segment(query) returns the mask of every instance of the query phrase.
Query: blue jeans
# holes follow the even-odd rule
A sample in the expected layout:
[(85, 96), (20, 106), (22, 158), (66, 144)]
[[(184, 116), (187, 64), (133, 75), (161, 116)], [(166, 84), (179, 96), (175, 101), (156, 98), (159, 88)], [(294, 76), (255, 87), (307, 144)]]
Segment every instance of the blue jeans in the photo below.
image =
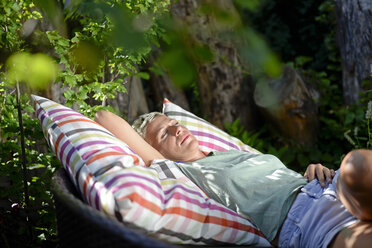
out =
[(337, 194), (336, 185), (337, 179), (339, 175), (339, 171), (337, 171), (332, 183), (323, 188), (319, 184), (318, 180), (314, 180), (303, 187), (292, 206), (282, 227), (279, 238), (278, 247), (307, 247), (311, 248), (318, 247), (327, 247), (340, 230), (358, 221), (344, 206), (339, 199)]

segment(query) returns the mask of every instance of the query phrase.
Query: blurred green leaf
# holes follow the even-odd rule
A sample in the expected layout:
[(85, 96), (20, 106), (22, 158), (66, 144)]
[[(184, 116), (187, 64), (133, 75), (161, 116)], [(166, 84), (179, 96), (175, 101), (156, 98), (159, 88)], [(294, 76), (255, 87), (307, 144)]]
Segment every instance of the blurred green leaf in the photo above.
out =
[(241, 57), (249, 64), (251, 73), (257, 77), (260, 77), (266, 74), (270, 77), (274, 78), (280, 76), (282, 72), (282, 64), (277, 56), (267, 45), (267, 44), (261, 36), (250, 28), (246, 28), (243, 30), (241, 30), (241, 34), (239, 38), (242, 43), (239, 47)]
[(58, 30), (61, 36), (66, 37), (67, 33), (66, 24), (65, 24), (62, 10), (55, 0), (33, 0), (36, 6), (37, 6), (46, 14), (48, 18), (56, 29)]
[(212, 51), (209, 46), (205, 45), (197, 45), (199, 46), (194, 46), (193, 51), (193, 53), (197, 59), (198, 60), (202, 62), (208, 62), (213, 60), (214, 56), (213, 52)]
[(44, 54), (39, 53), (34, 55), (24, 52), (22, 53), (17, 53), (9, 57), (6, 63), (7, 67), (7, 78), (10, 83), (13, 84), (17, 82), (24, 82), (28, 84), (31, 88), (38, 89), (44, 89), (51, 83), (55, 80), (58, 71), (58, 67), (55, 63), (53, 59), (48, 56)]
[(354, 120), (355, 118), (355, 114), (352, 112), (348, 112), (345, 117), (344, 124), (347, 125), (351, 124)]
[[(139, 24), (146, 22), (147, 19), (143, 16), (142, 18), (136, 19), (134, 17), (128, 10), (129, 9), (121, 5), (115, 4), (109, 5), (105, 3), (101, 2), (82, 2), (80, 9), (81, 12), (89, 14), (91, 17), (103, 20), (107, 17), (112, 23), (112, 31), (109, 32), (109, 36), (106, 42), (113, 44), (116, 46), (122, 47), (125, 49), (133, 50), (138, 49), (145, 46), (146, 44), (144, 33), (145, 30), (138, 27)], [(147, 24), (149, 26), (151, 25)]]
[(16, 84), (18, 80), (19, 81), (23, 81), (27, 78), (28, 74), (28, 67), (30, 63), (31, 55), (28, 53), (16, 53), (8, 58), (7, 63), (6, 61), (6, 66), (8, 70), (7, 75), (7, 82), (11, 84)]
[(306, 56), (298, 56), (300, 57), (296, 57), (295, 62), (296, 67), (302, 68), (300, 67), (302, 67), (308, 62), (312, 61), (313, 59), (313, 58)]
[(147, 80), (151, 77), (150, 76), (148, 73), (144, 72), (139, 72), (134, 75), (137, 76)]
[(251, 11), (253, 11), (257, 10), (261, 3), (265, 1), (263, 0), (234, 0), (235, 3), (239, 6), (243, 8), (247, 9)]
[(226, 9), (222, 7), (220, 6), (222, 5), (216, 5), (212, 3), (203, 3), (205, 4), (201, 4), (200, 11), (202, 15), (207, 16), (212, 20), (209, 21), (215, 21), (215, 24), (213, 28), (220, 31), (225, 30), (227, 30), (235, 28), (241, 24), (240, 21), (240, 17), (237, 12), (232, 9), (233, 8)]
[(160, 60), (160, 64), (166, 69), (175, 85), (181, 88), (186, 88), (190, 86), (192, 82), (196, 80), (196, 70), (194, 64), (189, 59), (186, 54), (184, 50), (180, 49), (174, 49), (168, 51), (161, 56)]
[(77, 66), (81, 67), (83, 70), (91, 73), (96, 71), (98, 68), (103, 58), (103, 53), (101, 49), (93, 43), (88, 41), (83, 40), (78, 43), (71, 51), (72, 55), (76, 61)]
[(262, 78), (257, 82), (254, 94), (254, 99), (256, 104), (261, 107), (270, 109), (271, 110), (275, 111), (275, 109), (278, 105), (279, 102), (277, 93), (273, 91), (273, 89), (270, 85), (268, 79), (264, 79)]

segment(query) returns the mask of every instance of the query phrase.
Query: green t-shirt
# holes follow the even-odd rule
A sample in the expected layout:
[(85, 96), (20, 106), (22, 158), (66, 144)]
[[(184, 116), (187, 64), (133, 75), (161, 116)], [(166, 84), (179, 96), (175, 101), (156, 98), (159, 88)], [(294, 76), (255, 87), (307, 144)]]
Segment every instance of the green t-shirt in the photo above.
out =
[(193, 181), (211, 198), (219, 202), (253, 222), (259, 228), (269, 241), (273, 240), (284, 220), (295, 197), (298, 190), (307, 183), (302, 175), (287, 168), (279, 159), (272, 155), (266, 154), (254, 154), (233, 150), (221, 152), (213, 152), (205, 158), (189, 163), (178, 163), (179, 167), (183, 173)]

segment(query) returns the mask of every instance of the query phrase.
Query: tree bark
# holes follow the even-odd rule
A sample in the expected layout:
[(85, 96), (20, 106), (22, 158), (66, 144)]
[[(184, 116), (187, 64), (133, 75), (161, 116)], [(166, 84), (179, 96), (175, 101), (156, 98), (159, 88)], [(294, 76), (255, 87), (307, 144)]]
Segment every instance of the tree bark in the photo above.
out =
[(315, 144), (317, 140), (318, 124), (318, 107), (316, 100), (319, 96), (318, 92), (311, 88), (310, 84), (306, 84), (301, 75), (293, 68), (289, 66), (285, 66), (283, 70), (283, 76), (279, 79), (272, 79), (263, 85), (261, 84), (256, 87), (254, 98), (256, 103), (260, 108), (268, 122), (270, 128), (273, 133), (279, 133), (284, 137), (299, 144), (307, 146), (311, 146)]
[(222, 39), (217, 30), (216, 23), (212, 16), (199, 14), (198, 8), (205, 4), (209, 4), (221, 9), (230, 13), (236, 12), (232, 1), (228, 0), (218, 0), (213, 1), (205, 0), (201, 1), (193, 0), (179, 0), (177, 3), (172, 5), (171, 11), (173, 15), (183, 21), (189, 28), (191, 37), (196, 43), (208, 45), (214, 53), (214, 57), (213, 61), (205, 63), (200, 63), (196, 65), (198, 72), (198, 83), (201, 105), (201, 109), (205, 118), (220, 128), (224, 128), (224, 123), (231, 123), (239, 117), (240, 123), (250, 130), (255, 129), (257, 122), (257, 110), (253, 101), (253, 83), (251, 78), (243, 76), (242, 65), (238, 52), (233, 42), (227, 39)]
[(116, 109), (117, 113), (125, 113), (128, 122), (131, 123), (140, 115), (149, 112), (149, 109), (143, 87), (141, 81), (140, 77), (128, 77), (126, 85), (127, 93), (118, 93), (114, 99), (108, 99), (108, 104)]
[(348, 105), (355, 103), (358, 100), (362, 81), (367, 78), (372, 74), (372, 0), (335, 0), (335, 12), (337, 25), (336, 28), (336, 36), (340, 51), (342, 60), (342, 81), (343, 86), (344, 102)]
[[(148, 71), (149, 75), (150, 73), (150, 78), (148, 82), (150, 86), (150, 92), (147, 93), (147, 98), (149, 102), (150, 111), (161, 111), (162, 107), (163, 99), (166, 98), (176, 104), (187, 110), (190, 110), (189, 104), (185, 94), (182, 90), (176, 87), (172, 82), (168, 75), (165, 72), (163, 75), (159, 75), (149, 70)], [(148, 59), (150, 65), (154, 63), (156, 57), (160, 57), (161, 51), (157, 49), (154, 49)]]

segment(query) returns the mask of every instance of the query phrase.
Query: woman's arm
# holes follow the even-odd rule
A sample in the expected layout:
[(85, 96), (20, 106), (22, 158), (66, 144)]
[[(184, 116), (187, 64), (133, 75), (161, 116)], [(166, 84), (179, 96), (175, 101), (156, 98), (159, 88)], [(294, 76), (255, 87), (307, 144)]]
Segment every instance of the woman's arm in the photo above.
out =
[(160, 159), (165, 158), (161, 154), (144, 140), (129, 124), (129, 123), (120, 117), (108, 111), (98, 111), (95, 116), (95, 121), (104, 127), (112, 133), (119, 139), (123, 141), (144, 160), (145, 163), (148, 167), (154, 159)]

